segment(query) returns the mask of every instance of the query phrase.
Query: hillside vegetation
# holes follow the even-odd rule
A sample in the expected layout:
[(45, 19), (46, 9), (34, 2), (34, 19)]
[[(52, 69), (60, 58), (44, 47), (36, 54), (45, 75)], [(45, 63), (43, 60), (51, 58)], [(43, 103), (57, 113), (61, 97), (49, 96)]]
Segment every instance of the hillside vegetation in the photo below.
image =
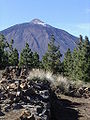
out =
[(44, 69), (43, 70), (52, 72), (54, 74), (60, 74), (69, 78), (70, 79), (78, 81), (78, 80), (86, 82), (90, 82), (90, 42), (87, 36), (86, 36), (84, 40), (80, 34), (80, 41), (78, 45), (74, 50), (72, 53), (69, 48), (65, 54), (64, 59), (62, 62), (61, 59), (62, 55), (60, 51), (60, 47), (62, 46), (57, 45), (56, 47), (55, 43), (55, 39), (54, 35), (51, 36), (50, 43), (48, 43), (48, 49), (44, 56), (43, 56), (41, 61), (40, 62), (39, 56), (37, 52), (32, 52), (32, 50), (30, 48), (28, 43), (25, 44), (25, 48), (21, 50), (20, 57), (19, 59), (19, 54), (17, 49), (14, 47), (13, 46), (14, 40), (10, 40), (12, 41), (9, 43), (6, 41), (4, 35), (0, 35), (0, 69), (3, 69), (8, 66), (18, 66), (22, 68), (24, 66), (30, 69), (31, 71), (34, 68)]

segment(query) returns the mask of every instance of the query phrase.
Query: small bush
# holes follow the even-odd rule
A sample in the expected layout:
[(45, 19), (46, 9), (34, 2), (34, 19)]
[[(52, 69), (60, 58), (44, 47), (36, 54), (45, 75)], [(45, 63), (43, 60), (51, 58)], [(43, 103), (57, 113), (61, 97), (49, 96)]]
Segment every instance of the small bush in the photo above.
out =
[(79, 89), (85, 87), (86, 86), (90, 86), (90, 83), (89, 85), (84, 83), (84, 82), (78, 80), (78, 81), (69, 80), (69, 79), (60, 75), (55, 75), (54, 73), (54, 76), (51, 72), (47, 72), (46, 70), (46, 72), (42, 70), (36, 69), (32, 69), (34, 70), (30, 71), (28, 78), (28, 80), (34, 80), (38, 79), (42, 81), (42, 80), (46, 80), (50, 82), (51, 88), (57, 90), (55, 91), (66, 95), (72, 96), (76, 96), (79, 97), (80, 96), (79, 91)]

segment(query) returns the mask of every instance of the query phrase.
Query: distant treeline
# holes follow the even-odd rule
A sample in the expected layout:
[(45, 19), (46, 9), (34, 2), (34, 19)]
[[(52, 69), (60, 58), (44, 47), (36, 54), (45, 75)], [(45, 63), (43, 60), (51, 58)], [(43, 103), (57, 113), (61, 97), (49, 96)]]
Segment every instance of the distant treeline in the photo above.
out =
[(55, 40), (54, 35), (51, 36), (50, 43), (48, 45), (48, 49), (44, 56), (43, 56), (41, 61), (40, 62), (39, 56), (37, 52), (32, 52), (32, 50), (30, 48), (28, 43), (25, 44), (25, 48), (21, 50), (20, 57), (19, 59), (19, 54), (17, 49), (13, 47), (14, 40), (11, 40), (11, 41), (9, 44), (6, 40), (4, 36), (5, 35), (0, 35), (0, 69), (5, 69), (5, 67), (10, 66), (16, 66), (23, 67), (23, 66), (27, 67), (31, 70), (32, 68), (36, 68), (43, 69), (49, 71), (50, 71), (54, 74), (61, 74), (70, 78), (74, 80), (80, 80), (88, 82), (90, 82), (90, 42), (87, 36), (86, 36), (84, 40), (83, 38), (80, 34), (80, 41), (76, 48), (75, 48), (73, 52), (70, 51), (70, 49), (68, 49), (64, 56), (64, 59), (61, 63), (60, 57), (61, 59), (62, 55), (60, 51), (60, 46), (58, 45), (57, 47), (55, 44)]

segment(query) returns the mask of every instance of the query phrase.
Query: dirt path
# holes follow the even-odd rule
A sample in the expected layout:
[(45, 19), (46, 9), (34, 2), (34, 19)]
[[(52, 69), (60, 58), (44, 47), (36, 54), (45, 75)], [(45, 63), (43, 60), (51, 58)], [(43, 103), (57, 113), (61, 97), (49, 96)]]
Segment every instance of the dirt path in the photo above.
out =
[[(71, 103), (70, 109), (71, 108), (72, 108), (76, 110), (77, 112), (78, 110), (78, 116), (76, 120), (90, 120), (90, 98), (87, 99), (83, 98), (78, 98), (72, 97), (74, 98), (70, 97), (64, 95), (60, 95), (60, 99), (61, 97), (62, 101), (66, 101), (64, 100), (72, 102)], [(73, 118), (71, 119), (73, 120)], [(67, 120), (67, 119), (66, 118), (66, 120)]]

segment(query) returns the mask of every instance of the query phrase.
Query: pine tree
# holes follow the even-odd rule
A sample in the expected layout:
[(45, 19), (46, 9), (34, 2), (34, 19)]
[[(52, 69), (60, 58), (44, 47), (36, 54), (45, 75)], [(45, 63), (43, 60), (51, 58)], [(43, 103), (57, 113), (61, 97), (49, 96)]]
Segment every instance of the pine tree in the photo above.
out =
[(16, 48), (13, 48), (14, 40), (12, 38), (9, 44), (8, 43), (9, 48), (8, 53), (8, 60), (9, 66), (17, 66), (19, 62), (19, 54)]
[(51, 37), (50, 43), (48, 45), (48, 50), (43, 57), (42, 62), (45, 69), (45, 70), (52, 71), (54, 73), (60, 72), (61, 74), (62, 68), (60, 59), (62, 55), (61, 54), (59, 48), (60, 50), (60, 46), (56, 46), (55, 43), (55, 39), (53, 34)]
[(17, 49), (16, 48), (13, 50), (12, 51), (9, 55), (9, 66), (17, 66), (19, 62), (19, 55)]
[(63, 60), (64, 66), (64, 75), (69, 76), (69, 77), (72, 76), (73, 65), (72, 54), (69, 48), (65, 54), (64, 61)]
[(78, 53), (77, 48), (75, 48), (72, 54), (73, 67), (72, 73), (72, 77), (75, 81), (77, 79), (78, 69), (77, 70), (78, 62)]
[(85, 36), (85, 40), (83, 44), (82, 53), (82, 73), (83, 73), (82, 77), (84, 81), (89, 81), (90, 83), (90, 42), (87, 36)]
[(85, 36), (85, 40), (84, 41), (82, 37), (80, 37), (80, 42), (77, 49), (74, 50), (73, 55), (73, 75), (72, 73), (73, 76), (72, 77), (76, 80), (90, 81), (90, 43), (87, 36), (86, 38)]
[(29, 49), (29, 45), (30, 44), (26, 43), (25, 47), (22, 51), (20, 55), (20, 59), (19, 64), (21, 66), (25, 66), (29, 68), (32, 68), (33, 66), (33, 54), (30, 48)]
[(33, 67), (35, 68), (39, 68), (39, 64), (40, 64), (39, 60), (39, 56), (37, 52), (33, 53)]
[(5, 49), (6, 49), (7, 45), (6, 47), (6, 43), (4, 35), (1, 34), (0, 37), (0, 69), (4, 69), (8, 64), (8, 55)]

